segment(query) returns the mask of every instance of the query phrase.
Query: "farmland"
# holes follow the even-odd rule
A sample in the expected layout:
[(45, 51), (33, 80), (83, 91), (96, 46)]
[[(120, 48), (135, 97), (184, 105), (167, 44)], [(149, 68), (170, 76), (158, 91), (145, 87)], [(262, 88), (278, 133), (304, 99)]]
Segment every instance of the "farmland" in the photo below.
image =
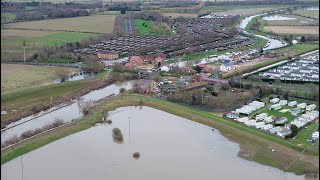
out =
[(36, 66), (29, 65), (13, 64), (1, 64), (1, 93), (5, 93), (10, 91), (17, 90), (29, 87), (37, 86), (47, 84), (52, 84), (54, 80), (58, 78), (58, 77), (55, 72), (59, 69), (67, 69), (70, 73), (78, 70), (74, 68), (58, 67)]
[(319, 25), (319, 21), (312, 19), (304, 17), (293, 15), (288, 15), (282, 16), (281, 14), (281, 17), (295, 18), (294, 19), (288, 20), (264, 20), (264, 18), (262, 18), (265, 23), (265, 25), (270, 26), (307, 26), (305, 25), (317, 26)]
[(181, 17), (179, 16), (186, 17), (190, 17), (194, 18), (198, 17), (198, 14), (184, 13), (162, 13), (163, 15), (169, 17), (170, 16), (174, 18)]
[(26, 22), (22, 22), (9, 24), (4, 27), (9, 28), (18, 28), (34, 30), (38, 29), (49, 30), (53, 30), (76, 31), (84, 32), (99, 33), (111, 33), (113, 30), (113, 26), (115, 18), (115, 15), (97, 15), (93, 16), (78, 17), (70, 18), (63, 18), (59, 19), (43, 20)]
[(299, 9), (293, 12), (294, 14), (302, 16), (307, 17), (318, 19), (319, 19), (319, 9), (318, 11), (314, 11), (305, 9)]
[(319, 34), (319, 26), (265, 26), (264, 29), (268, 32), (272, 32), (278, 34)]
[(7, 12), (9, 13), (1, 13), (1, 24), (5, 23), (9, 23), (10, 22), (14, 19), (15, 19), (16, 15), (15, 13), (11, 13)]
[(74, 42), (79, 41), (85, 38), (89, 38), (91, 36), (96, 36), (96, 34), (90, 34), (70, 32), (65, 32), (45, 31), (25, 30), (5, 29), (1, 29), (1, 60), (23, 60), (23, 40), (27, 41), (26, 42), (26, 57), (30, 56), (33, 52), (42, 47), (49, 46), (57, 46), (62, 45), (68, 42)]

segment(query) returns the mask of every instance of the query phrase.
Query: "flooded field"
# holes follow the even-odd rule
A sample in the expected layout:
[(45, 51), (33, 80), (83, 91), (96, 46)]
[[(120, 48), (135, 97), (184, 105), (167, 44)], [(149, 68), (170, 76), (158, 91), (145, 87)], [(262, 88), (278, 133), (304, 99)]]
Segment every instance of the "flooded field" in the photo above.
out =
[[(1, 180), (33, 180), (37, 179), (56, 180), (74, 179), (81, 180), (95, 179), (100, 180), (110, 179), (115, 180), (145, 180), (149, 179), (158, 180), (193, 180), (197, 179), (206, 180), (218, 179), (275, 180), (289, 180), (304, 179), (303, 176), (299, 176), (238, 158), (239, 145), (228, 140), (220, 134), (218, 130), (213, 130), (209, 127), (148, 107), (123, 107), (109, 113), (113, 123), (109, 125), (102, 124), (59, 140), (17, 158), (1, 166)], [(114, 142), (112, 138), (112, 128), (120, 128), (124, 138), (124, 142), (120, 144)], [(139, 152), (141, 156), (138, 160), (132, 157), (133, 152)]]
[(297, 18), (294, 18), (288, 17), (277, 15), (273, 15), (275, 16), (269, 16), (261, 18), (268, 21), (273, 21), (280, 20), (278, 21), (285, 20), (293, 20)]
[[(69, 104), (64, 104), (52, 108), (33, 116), (29, 116), (6, 126), (6, 128), (1, 131), (1, 142), (3, 142), (14, 136), (20, 136), (24, 132), (28, 130), (35, 130), (36, 128), (40, 128), (47, 124), (51, 123), (56, 119), (61, 119), (65, 122), (70, 122), (74, 119), (82, 117), (82, 113), (76, 99)], [(131, 89), (134, 82), (129, 81), (131, 82), (116, 83), (101, 89), (92, 91), (89, 93), (81, 97), (82, 101), (95, 101), (99, 100), (108, 96), (120, 94), (119, 93), (120, 88)]]

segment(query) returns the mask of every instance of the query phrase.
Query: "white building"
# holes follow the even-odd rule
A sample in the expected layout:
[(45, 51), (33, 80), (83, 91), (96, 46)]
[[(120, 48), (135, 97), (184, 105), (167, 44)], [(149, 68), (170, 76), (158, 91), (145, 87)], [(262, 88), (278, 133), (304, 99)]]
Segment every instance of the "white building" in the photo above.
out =
[(272, 104), (277, 103), (278, 103), (280, 99), (278, 98), (274, 98), (270, 100), (270, 103), (274, 103)]
[(257, 122), (255, 125), (256, 128), (259, 129), (260, 129), (265, 126), (265, 123), (263, 122)]
[(287, 105), (288, 101), (286, 100), (280, 100), (279, 103), (281, 106)]
[(278, 103), (276, 104), (274, 104), (269, 107), (269, 110), (277, 110), (281, 109), (281, 105)]
[(240, 118), (235, 119), (239, 122), (243, 123), (249, 120), (249, 118), (247, 117), (244, 117)]
[(161, 72), (167, 72), (171, 69), (170, 68), (164, 65), (165, 66), (163, 66), (159, 69), (161, 69)]
[(261, 128), (263, 129), (261, 130), (266, 130), (266, 131), (274, 127), (272, 126), (274, 125), (268, 124), (267, 124)]
[(281, 137), (285, 137), (287, 135), (291, 134), (291, 130), (286, 128), (282, 128), (281, 130), (276, 133), (277, 135)]
[(306, 103), (301, 103), (296, 106), (301, 109), (305, 109), (307, 105)]
[(258, 121), (264, 120), (268, 115), (267, 113), (260, 113), (262, 114), (257, 115), (255, 119)]
[(234, 65), (230, 63), (231, 64), (227, 64), (225, 63), (220, 66), (220, 71), (224, 71), (223, 72), (232, 70), (236, 69)]
[(297, 101), (290, 101), (288, 104), (288, 106), (293, 107), (297, 105)]
[(316, 105), (315, 104), (311, 104), (311, 105), (306, 106), (306, 110), (309, 111), (314, 111), (312, 110), (316, 109)]
[(281, 131), (282, 128), (279, 126), (277, 126), (272, 128), (268, 131), (273, 134), (274, 134), (280, 131)]
[(272, 116), (269, 116), (265, 118), (264, 121), (266, 124), (274, 122), (274, 120)]

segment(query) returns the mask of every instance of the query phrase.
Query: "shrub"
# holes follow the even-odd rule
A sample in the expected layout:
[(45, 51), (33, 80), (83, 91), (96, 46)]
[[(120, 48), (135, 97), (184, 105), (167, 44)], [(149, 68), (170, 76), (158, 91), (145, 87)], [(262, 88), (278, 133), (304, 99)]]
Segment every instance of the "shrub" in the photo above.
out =
[(123, 93), (127, 90), (124, 88), (120, 88), (119, 92), (122, 93)]
[(134, 154), (133, 152), (133, 157), (137, 159), (140, 158), (140, 153), (139, 152), (135, 152)]
[(122, 143), (123, 141), (123, 136), (120, 129), (118, 128), (114, 128), (112, 131), (113, 135), (113, 139), (115, 142)]
[(107, 121), (107, 124), (112, 124), (112, 122), (109, 118)]

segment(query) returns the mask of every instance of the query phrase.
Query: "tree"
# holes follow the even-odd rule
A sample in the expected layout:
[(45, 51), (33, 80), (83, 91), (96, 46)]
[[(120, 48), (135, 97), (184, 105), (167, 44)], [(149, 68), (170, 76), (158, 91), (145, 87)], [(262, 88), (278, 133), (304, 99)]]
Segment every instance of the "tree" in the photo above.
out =
[(22, 42), (22, 44), (24, 48), (24, 63), (26, 59), (25, 48), (26, 44), (26, 40), (24, 39)]
[(287, 100), (289, 99), (289, 94), (287, 90), (284, 94), (284, 99)]
[(297, 134), (299, 130), (297, 126), (293, 124), (291, 124), (290, 128), (292, 135), (292, 137), (295, 137)]
[(94, 105), (92, 101), (88, 101), (78, 100), (77, 102), (80, 110), (82, 111), (83, 115), (87, 115), (89, 113), (89, 109)]
[(306, 39), (305, 36), (302, 36), (300, 40), (300, 42), (304, 43), (305, 41), (306, 43)]
[(63, 68), (60, 69), (60, 68), (55, 71), (55, 72), (58, 77), (59, 77), (61, 82), (65, 82), (68, 78), (69, 74), (69, 71), (67, 69)]

